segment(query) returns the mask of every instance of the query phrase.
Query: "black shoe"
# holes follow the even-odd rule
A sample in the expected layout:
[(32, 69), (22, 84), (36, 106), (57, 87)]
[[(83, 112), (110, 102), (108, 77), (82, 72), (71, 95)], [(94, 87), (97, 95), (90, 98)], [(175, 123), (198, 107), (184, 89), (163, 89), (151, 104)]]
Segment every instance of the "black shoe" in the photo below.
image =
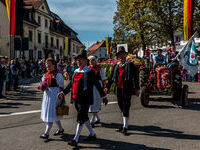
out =
[(64, 131), (64, 129), (60, 130), (58, 129), (54, 134), (54, 136), (61, 135), (63, 135)]
[(78, 143), (74, 140), (72, 140), (68, 142), (68, 146), (69, 145), (76, 147), (77, 147)]
[(95, 126), (95, 123), (91, 123), (92, 128), (96, 127)]
[(86, 141), (92, 141), (96, 140), (96, 135), (92, 135), (94, 136), (90, 135), (85, 139), (83, 140)]
[(101, 123), (100, 120), (98, 120), (93, 124), (100, 124)]
[(49, 135), (45, 134), (44, 134), (39, 137), (43, 139), (48, 139), (49, 137)]
[(127, 128), (123, 128), (123, 130), (121, 131), (125, 136), (129, 135), (127, 133)]
[(123, 128), (124, 127), (119, 127), (121, 128), (116, 129), (116, 132), (122, 132)]

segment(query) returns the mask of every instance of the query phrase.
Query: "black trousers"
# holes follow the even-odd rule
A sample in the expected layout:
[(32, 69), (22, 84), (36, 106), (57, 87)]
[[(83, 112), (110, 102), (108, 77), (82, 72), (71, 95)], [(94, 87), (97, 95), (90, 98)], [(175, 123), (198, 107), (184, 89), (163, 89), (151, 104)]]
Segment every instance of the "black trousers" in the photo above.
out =
[(117, 88), (117, 95), (118, 105), (120, 109), (123, 114), (124, 117), (129, 117), (129, 112), (131, 104), (131, 97), (132, 95), (127, 93), (123, 88)]
[(77, 122), (81, 124), (83, 124), (87, 121), (89, 120), (88, 113), (89, 108), (89, 104), (80, 104), (75, 101), (75, 107), (77, 111)]
[(18, 82), (19, 78), (18, 80), (18, 75), (13, 75), (14, 85), (13, 84), (13, 88), (15, 91), (18, 87)]

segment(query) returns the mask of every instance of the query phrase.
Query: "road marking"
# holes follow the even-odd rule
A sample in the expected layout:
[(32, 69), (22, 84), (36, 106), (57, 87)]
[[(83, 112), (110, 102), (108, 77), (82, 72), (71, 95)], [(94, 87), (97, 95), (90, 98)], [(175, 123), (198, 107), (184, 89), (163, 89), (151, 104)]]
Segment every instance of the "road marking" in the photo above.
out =
[[(5, 117), (12, 116), (23, 115), (30, 114), (39, 113), (42, 111), (40, 110), (34, 110), (32, 111), (21, 112), (6, 114), (1, 114), (0, 112), (0, 117)], [(108, 102), (108, 106), (110, 104), (114, 104), (118, 103), (115, 101), (113, 102)]]

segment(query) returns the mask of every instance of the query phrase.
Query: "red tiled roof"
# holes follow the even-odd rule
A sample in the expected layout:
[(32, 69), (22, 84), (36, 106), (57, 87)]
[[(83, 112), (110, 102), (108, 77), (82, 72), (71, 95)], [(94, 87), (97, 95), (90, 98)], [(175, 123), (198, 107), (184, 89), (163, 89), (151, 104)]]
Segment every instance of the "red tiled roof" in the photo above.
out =
[(88, 54), (92, 54), (93, 53), (105, 43), (105, 41), (101, 41), (101, 42), (94, 44), (88, 49)]

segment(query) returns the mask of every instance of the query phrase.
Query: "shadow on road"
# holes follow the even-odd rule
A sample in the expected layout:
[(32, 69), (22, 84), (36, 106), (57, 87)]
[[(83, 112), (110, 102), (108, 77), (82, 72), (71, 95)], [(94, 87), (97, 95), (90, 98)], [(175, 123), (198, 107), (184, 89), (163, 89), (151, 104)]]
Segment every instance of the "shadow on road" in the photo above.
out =
[(0, 108), (20, 108), (18, 106), (24, 105), (25, 106), (30, 106), (30, 104), (16, 103), (12, 103), (8, 102), (6, 103), (2, 103), (0, 104)]
[[(78, 144), (78, 148), (73, 148), (76, 149), (96, 149), (113, 150), (132, 150), (136, 149), (145, 150), (168, 150), (168, 149), (152, 147), (149, 147), (141, 144), (137, 144), (125, 142), (119, 141), (115, 141), (104, 139), (99, 139), (97, 134), (97, 140), (89, 142), (85, 142), (82, 140), (86, 138), (86, 136), (80, 136), (80, 142)], [(65, 134), (64, 133), (60, 140), (55, 139), (49, 139), (48, 143), (49, 142), (54, 141), (63, 141), (67, 142), (71, 140), (73, 137), (73, 135)], [(83, 146), (82, 144), (87, 144), (87, 146)], [(90, 144), (94, 144), (98, 146), (91, 145), (90, 147)], [(48, 141), (43, 141), (46, 142)], [(71, 147), (70, 145), (69, 147)]]
[[(128, 135), (134, 134), (141, 135), (155, 136), (160, 137), (166, 137), (179, 139), (194, 140), (200, 140), (200, 135), (196, 135), (184, 134), (183, 132), (169, 129), (165, 129), (157, 126), (136, 126), (130, 125), (129, 127), (129, 131), (139, 131), (144, 133), (128, 133)], [(102, 123), (102, 126), (108, 128), (113, 128), (115, 129), (121, 127), (121, 124), (112, 123), (110, 124)]]

